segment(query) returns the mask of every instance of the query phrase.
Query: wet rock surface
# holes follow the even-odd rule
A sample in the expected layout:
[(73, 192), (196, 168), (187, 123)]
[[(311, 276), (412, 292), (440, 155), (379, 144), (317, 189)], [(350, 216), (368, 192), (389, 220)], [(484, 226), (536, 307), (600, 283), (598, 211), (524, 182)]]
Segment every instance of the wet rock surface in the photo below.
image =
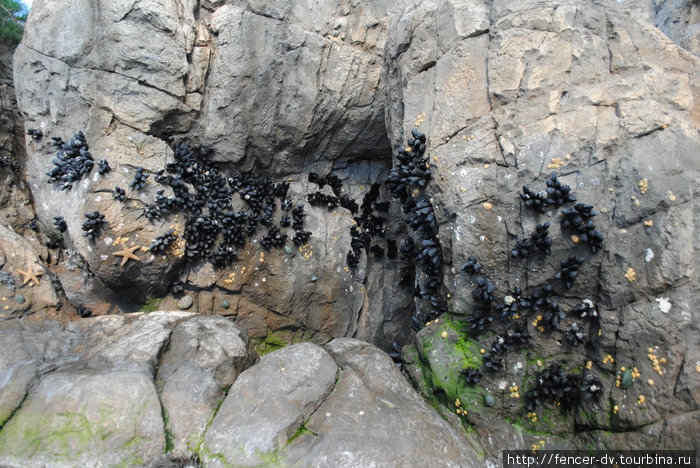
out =
[[(473, 440), (460, 430), (452, 427), (431, 409), (408, 383), (388, 356), (377, 348), (358, 340), (341, 338), (332, 341), (324, 349), (308, 343), (294, 345), (264, 356), (258, 364), (242, 374), (233, 386), (207, 433), (203, 447), (203, 461), (210, 466), (255, 466), (261, 463), (278, 463), (284, 466), (366, 466), (370, 464), (409, 466), (479, 466), (483, 463)], [(307, 375), (316, 375), (316, 379), (309, 379)]]

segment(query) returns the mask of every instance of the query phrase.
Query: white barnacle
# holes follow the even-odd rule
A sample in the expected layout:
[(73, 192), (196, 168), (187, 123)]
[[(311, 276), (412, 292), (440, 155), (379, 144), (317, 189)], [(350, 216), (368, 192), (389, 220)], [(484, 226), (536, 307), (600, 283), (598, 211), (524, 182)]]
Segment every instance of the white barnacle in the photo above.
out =
[(669, 299), (669, 297), (660, 297), (655, 299), (658, 305), (657, 306), (663, 313), (667, 313), (670, 312), (672, 305)]

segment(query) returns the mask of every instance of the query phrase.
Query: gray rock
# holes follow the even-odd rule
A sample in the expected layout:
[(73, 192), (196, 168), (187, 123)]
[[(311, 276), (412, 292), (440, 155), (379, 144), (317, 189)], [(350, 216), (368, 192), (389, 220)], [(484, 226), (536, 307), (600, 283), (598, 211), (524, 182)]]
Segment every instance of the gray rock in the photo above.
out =
[(7, 348), (0, 358), (0, 406), (0, 425), (6, 422), (20, 405), (26, 396), (30, 386), (34, 384), (39, 375), (43, 359), (50, 342), (55, 339), (56, 333), (55, 326), (37, 333), (27, 333), (21, 329), (4, 327), (0, 332), (0, 337)]
[(204, 462), (212, 466), (225, 466), (229, 465), (246, 466), (257, 465), (275, 456), (323, 401), (335, 384), (338, 368), (331, 357), (321, 348), (308, 342), (287, 347), (262, 357), (257, 365), (242, 373), (231, 388), (205, 436), (202, 452)]
[[(406, 369), (429, 399), (435, 386), (445, 393), (444, 413), (453, 414), (458, 397), (492, 459), (501, 455), (497, 452), (517, 439), (527, 446), (529, 436), (497, 423), (514, 414), (527, 429), (559, 435), (560, 444), (575, 444), (574, 426), (632, 430), (696, 411), (700, 374), (689, 374), (683, 363), (697, 355), (692, 312), (686, 284), (698, 285), (692, 266), (697, 260), (693, 237), (697, 223), (695, 196), (698, 177), (696, 159), (700, 146), (695, 121), (693, 82), (698, 80), (698, 59), (669, 40), (613, 2), (592, 2), (584, 11), (574, 2), (495, 2), (484, 11), (485, 2), (412, 2), (392, 20), (383, 75), (386, 79), (388, 128), (393, 147), (403, 147), (412, 127), (426, 133), (432, 177), (428, 190), (438, 220), (444, 265), (442, 277), (450, 313), (418, 334), (415, 345), (403, 354), (412, 357)], [(537, 315), (530, 312), (526, 317), (531, 336), (528, 352), (508, 352), (503, 371), (487, 375), (472, 391), (458, 379), (466, 361), (482, 366), (480, 349), (489, 350), (495, 338), (491, 333), (475, 337), (464, 335), (474, 305), (471, 295), (475, 280), (458, 269), (473, 254), (482, 265), (481, 275), (493, 281), (497, 303), (518, 286), (527, 294), (546, 283), (553, 284), (556, 299), (565, 311), (590, 298), (602, 317), (600, 336), (595, 326), (587, 330), (595, 355), (565, 345), (563, 332), (574, 319), (569, 315), (553, 333), (541, 333), (531, 324)], [(530, 387), (528, 373), (539, 369), (532, 360), (573, 366), (592, 361), (591, 372), (603, 381), (605, 397), (597, 404), (585, 406), (579, 418), (559, 414), (533, 424), (523, 417), (521, 397)], [(600, 213), (593, 221), (606, 237), (603, 251), (594, 254), (560, 229), (559, 207), (551, 207), (542, 215), (526, 209), (519, 200), (522, 185), (543, 191), (545, 177), (554, 170), (581, 202), (593, 204)], [(517, 239), (529, 236), (536, 224), (551, 221), (552, 256), (534, 255), (526, 263), (508, 256)], [(571, 291), (552, 279), (570, 254), (582, 255), (586, 260)], [(623, 366), (637, 366), (642, 374), (626, 392), (615, 386), (616, 371)], [(658, 349), (669, 363), (663, 376), (654, 373), (647, 349)], [(468, 25), (446, 13), (469, 4), (475, 13)], [(670, 317), (658, 309), (656, 300), (666, 298), (682, 308)], [(484, 409), (484, 392), (491, 392), (501, 404)], [(492, 333), (505, 333), (505, 325), (494, 323)], [(511, 397), (510, 386), (519, 385), (519, 398)], [(615, 417), (608, 417), (616, 403), (621, 409)], [(609, 353), (616, 363), (603, 362)], [(669, 390), (677, 383), (683, 391)]]
[(193, 303), (193, 299), (191, 296), (187, 295), (185, 296), (184, 296), (178, 301), (177, 305), (178, 309), (182, 310), (186, 310), (190, 308), (191, 307)]
[(111, 465), (122, 463), (132, 464), (155, 458), (163, 452), (165, 443), (160, 404), (153, 382), (144, 374), (130, 371), (116, 371), (96, 374), (92, 371), (62, 371), (52, 373), (43, 378), (36, 389), (9, 422), (5, 424), (0, 432), (0, 463), (19, 464), (39, 464), (60, 462), (82, 465), (96, 462)]
[(67, 330), (84, 334), (84, 340), (77, 341), (70, 352), (81, 356), (89, 368), (100, 369), (137, 370), (152, 376), (158, 364), (159, 355), (168, 342), (173, 328), (178, 321), (191, 318), (193, 314), (185, 312), (158, 312), (140, 314), (133, 319), (122, 316), (110, 316), (90, 318), (69, 324)]
[[(208, 28), (212, 34), (211, 50), (217, 51), (211, 60), (202, 117), (199, 121), (207, 139), (217, 147), (227, 148), (227, 158), (277, 170), (290, 170), (306, 165), (301, 154), (316, 154), (327, 160), (387, 147), (383, 124), (383, 99), (378, 91), (380, 84), (379, 62), (385, 41), (389, 2), (379, 1), (355, 10), (346, 0), (310, 7), (304, 0), (287, 3), (275, 16), (270, 16), (251, 2), (250, 6), (224, 5), (213, 13)], [(357, 41), (363, 43), (361, 48), (353, 46)], [(258, 37), (267, 37), (267, 41), (259, 42)]]
[[(36, 4), (28, 21), (25, 40), (14, 55), (18, 101), (29, 127), (41, 127), (46, 135), (67, 139), (78, 130), (84, 131), (95, 159), (107, 158), (113, 170), (104, 177), (93, 173), (65, 193), (45, 183), (55, 151), (45, 143), (37, 144), (28, 139), (28, 179), (44, 226), (51, 226), (52, 216), (61, 213), (67, 221), (66, 244), (89, 268), (91, 276), (78, 269), (68, 258), (61, 258), (56, 272), (71, 302), (90, 302), (96, 314), (128, 308), (122, 301), (141, 303), (164, 293), (183, 260), (181, 256), (138, 251), (139, 258), (120, 267), (114, 242), (120, 237), (145, 248), (167, 226), (184, 233), (184, 217), (169, 216), (164, 223), (144, 223), (143, 206), (151, 202), (160, 186), (151, 178), (142, 191), (129, 191), (126, 203), (116, 202), (108, 193), (116, 186), (127, 187), (137, 166), (152, 174), (173, 160), (173, 151), (157, 136), (167, 127), (214, 147), (215, 157), (241, 170), (253, 170), (293, 184), (289, 194), (296, 205), (316, 188), (305, 180), (309, 171), (325, 174), (333, 168), (346, 182), (345, 193), (357, 200), (390, 168), (390, 149), (386, 135), (381, 66), (392, 2), (381, 0), (358, 9), (346, 0), (310, 7), (305, 0), (288, 3), (250, 2), (234, 4), (188, 2), (177, 8), (161, 0), (145, 4), (124, 2), (99, 7), (80, 0), (66, 0), (56, 4)], [(409, 317), (404, 313), (413, 298), (397, 286), (398, 265), (364, 257), (356, 270), (346, 271), (345, 256), (350, 248), (349, 227), (354, 220), (348, 211), (309, 208), (305, 226), (314, 233), (309, 243), (315, 258), (295, 254), (284, 258), (272, 251), (260, 266), (258, 245), (250, 242), (232, 271), (215, 271), (206, 261), (187, 268), (181, 279), (204, 289), (223, 288), (240, 294), (260, 308), (250, 335), (259, 339), (281, 329), (308, 333), (321, 343), (338, 336), (354, 335), (384, 346), (407, 337)], [(105, 214), (108, 224), (94, 244), (82, 237), (83, 213), (95, 210)], [(64, 27), (83, 23), (79, 33), (67, 36)], [(391, 223), (388, 235), (403, 235), (400, 223)], [(251, 324), (249, 314), (243, 309), (240, 323)], [(150, 37), (155, 45), (143, 46), (143, 37)], [(67, 13), (77, 8), (82, 13), (66, 18)], [(234, 271), (237, 281), (226, 282)], [(383, 300), (368, 301), (369, 294)], [(310, 285), (310, 275), (319, 279)]]
[(166, 428), (171, 439), (173, 456), (190, 455), (198, 448), (206, 426), (224, 393), (233, 383), (241, 372), (253, 364), (256, 355), (246, 335), (241, 333), (230, 320), (212, 315), (193, 318), (177, 325), (170, 336), (168, 349), (163, 353), (156, 377), (156, 383), (166, 419)]
[(644, 19), (658, 28), (673, 41), (696, 55), (700, 55), (700, 8), (697, 3), (691, 0), (672, 0), (668, 1), (650, 0), (627, 0), (623, 5), (630, 10), (631, 15)]
[(0, 321), (0, 338), (10, 347), (0, 357), (0, 464), (21, 465), (51, 464), (82, 465), (97, 462), (107, 464), (148, 464), (159, 460), (167, 447), (172, 457), (191, 457), (204, 436), (204, 430), (224, 392), (242, 371), (254, 362), (256, 356), (246, 336), (228, 320), (221, 317), (203, 317), (181, 312), (154, 312), (149, 314), (95, 317), (67, 323), (11, 320)]
[(334, 340), (326, 346), (342, 370), (333, 391), (305, 424), (305, 430), (287, 446), (285, 453), (292, 464), (318, 467), (329, 466), (349, 467), (360, 466), (484, 466), (465, 433), (452, 427), (438, 415), (407, 382), (389, 356), (375, 347), (358, 340), (342, 338)]
[[(0, 304), (0, 320), (15, 317), (38, 313), (49, 315), (57, 310), (60, 305), (60, 300), (49, 279), (49, 265), (41, 258), (46, 258), (45, 249), (41, 248), (37, 238), (26, 238), (18, 234), (5, 225), (0, 225), (0, 266), (9, 279), (14, 282), (14, 287), (10, 287), (9, 284), (0, 284), (0, 293), (3, 298)], [(31, 268), (37, 275), (38, 285), (32, 280), (28, 280), (25, 285), (25, 277), (20, 271), (28, 272)]]

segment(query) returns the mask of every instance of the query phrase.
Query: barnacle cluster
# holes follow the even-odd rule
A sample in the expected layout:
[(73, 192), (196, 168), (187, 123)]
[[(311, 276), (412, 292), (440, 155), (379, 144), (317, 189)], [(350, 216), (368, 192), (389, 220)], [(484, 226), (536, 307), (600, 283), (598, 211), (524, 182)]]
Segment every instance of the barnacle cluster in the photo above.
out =
[(482, 377), (481, 372), (477, 368), (473, 368), (469, 367), (462, 370), (461, 373), (463, 377), (466, 384), (471, 386), (475, 385), (480, 382)]
[(67, 227), (67, 224), (65, 220), (62, 216), (56, 216), (52, 219), (54, 219), (53, 223), (55, 227), (58, 231), (62, 233), (66, 231)]
[(355, 225), (351, 227), (351, 250), (347, 252), (346, 259), (349, 267), (353, 267), (357, 265), (361, 257), (362, 250), (373, 253), (374, 258), (380, 258), (384, 256), (385, 252), (384, 248), (377, 244), (371, 244), (374, 239), (376, 243), (376, 238), (385, 238), (386, 226), (385, 227), (386, 218), (375, 214), (375, 211), (385, 211), (389, 207), (383, 202), (377, 202), (380, 192), (380, 184), (372, 184), (369, 191), (364, 195), (360, 209), (360, 215), (354, 218)]
[(125, 190), (117, 186), (115, 186), (113, 193), (113, 198), (123, 203), (126, 199), (126, 194)]
[(523, 185), (522, 190), (520, 197), (526, 207), (544, 214), (546, 210), (547, 202), (547, 195), (545, 191), (535, 192), (528, 187)]
[(585, 260), (582, 256), (571, 255), (566, 259), (561, 262), (561, 269), (555, 276), (555, 278), (563, 280), (566, 288), (570, 290), (578, 276), (578, 270)]
[(461, 266), (461, 271), (465, 272), (470, 275), (475, 275), (480, 272), (482, 267), (475, 256), (469, 256), (466, 262)]
[(110, 172), (111, 171), (111, 167), (109, 165), (108, 161), (105, 159), (100, 159), (98, 162), (98, 171), (99, 175), (104, 175)]
[(29, 128), (26, 133), (34, 140), (37, 141), (42, 139), (43, 137), (43, 132), (41, 129), (35, 128)]
[(426, 135), (414, 129), (407, 143), (407, 147), (399, 150), (394, 165), (389, 174), (386, 185), (392, 193), (401, 203), (406, 222), (412, 230), (412, 235), (403, 241), (400, 248), (401, 258), (410, 263), (414, 263), (416, 267), (415, 272), (420, 274), (413, 276), (408, 269), (403, 270), (401, 283), (408, 284), (413, 280), (415, 295), (419, 299), (417, 310), (412, 319), (412, 326), (416, 331), (428, 322), (447, 310), (446, 302), (440, 293), (443, 262), (440, 242), (438, 238), (438, 226), (430, 197), (424, 190), (428, 185), (432, 174), (425, 154), (426, 144)]
[(131, 188), (135, 190), (141, 190), (145, 187), (146, 181), (151, 175), (144, 174), (144, 167), (138, 167), (135, 171), (134, 176), (129, 186)]
[(558, 179), (556, 173), (552, 172), (546, 180), (546, 200), (549, 205), (561, 206), (565, 203), (572, 203), (576, 201), (576, 197), (571, 192), (570, 186), (561, 183)]
[(533, 231), (528, 239), (521, 239), (517, 240), (515, 249), (511, 250), (511, 256), (524, 258), (529, 256), (529, 254), (535, 251), (539, 251), (544, 253), (547, 255), (551, 255), (551, 248), (553, 244), (553, 240), (549, 236), (549, 231), (550, 223), (546, 221), (545, 223), (536, 225), (535, 230)]
[(565, 337), (568, 342), (573, 346), (577, 346), (585, 342), (586, 335), (584, 331), (580, 325), (576, 322), (573, 322), (568, 328), (565, 333)]

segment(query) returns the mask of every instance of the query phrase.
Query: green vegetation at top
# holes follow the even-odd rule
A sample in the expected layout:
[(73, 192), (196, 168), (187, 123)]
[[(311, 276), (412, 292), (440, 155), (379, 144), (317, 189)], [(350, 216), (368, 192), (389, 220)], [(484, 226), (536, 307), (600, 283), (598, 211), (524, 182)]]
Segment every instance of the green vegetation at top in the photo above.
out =
[(27, 7), (21, 2), (16, 0), (0, 0), (0, 39), (16, 43), (21, 41), (25, 23), (27, 17), (28, 11)]

